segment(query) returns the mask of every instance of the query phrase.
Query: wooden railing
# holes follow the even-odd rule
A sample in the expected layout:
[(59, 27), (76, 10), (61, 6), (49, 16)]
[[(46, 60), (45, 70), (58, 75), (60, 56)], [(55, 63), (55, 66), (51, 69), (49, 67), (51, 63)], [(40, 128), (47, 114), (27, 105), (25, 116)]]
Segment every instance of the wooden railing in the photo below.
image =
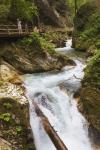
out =
[(22, 30), (23, 31), (19, 32), (17, 25), (0, 25), (0, 37), (19, 37), (31, 35), (33, 31), (32, 26), (28, 26), (26, 29), (25, 26), (22, 26)]

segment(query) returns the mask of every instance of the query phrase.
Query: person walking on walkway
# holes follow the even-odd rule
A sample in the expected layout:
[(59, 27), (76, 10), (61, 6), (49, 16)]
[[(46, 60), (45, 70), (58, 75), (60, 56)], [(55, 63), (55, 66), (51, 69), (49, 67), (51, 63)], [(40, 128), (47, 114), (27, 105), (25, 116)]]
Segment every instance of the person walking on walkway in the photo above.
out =
[(25, 32), (28, 33), (28, 25), (29, 24), (25, 23)]
[(21, 20), (17, 19), (17, 22), (19, 34), (23, 33), (22, 32), (22, 27)]

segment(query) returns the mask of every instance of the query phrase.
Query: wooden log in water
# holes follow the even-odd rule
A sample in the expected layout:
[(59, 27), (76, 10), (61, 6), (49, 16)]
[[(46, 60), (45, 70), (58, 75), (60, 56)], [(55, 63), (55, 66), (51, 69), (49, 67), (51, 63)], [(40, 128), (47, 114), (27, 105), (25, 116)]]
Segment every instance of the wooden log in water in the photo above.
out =
[(52, 141), (55, 146), (57, 150), (68, 150), (64, 143), (63, 142), (58, 135), (54, 129), (51, 125), (48, 119), (47, 118), (40, 109), (38, 105), (37, 104), (33, 102), (35, 109), (36, 114), (41, 118), (42, 124), (44, 128), (44, 129)]

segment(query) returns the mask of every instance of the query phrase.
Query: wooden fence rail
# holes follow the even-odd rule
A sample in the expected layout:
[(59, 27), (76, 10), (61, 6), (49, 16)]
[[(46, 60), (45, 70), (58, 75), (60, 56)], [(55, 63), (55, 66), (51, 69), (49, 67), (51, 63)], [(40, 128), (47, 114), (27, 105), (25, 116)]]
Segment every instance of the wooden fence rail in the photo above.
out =
[(22, 32), (19, 32), (18, 27), (17, 25), (0, 25), (0, 38), (5, 37), (17, 37), (15, 38), (20, 37), (22, 37), (31, 35), (33, 31), (32, 26), (28, 26), (26, 29), (24, 25), (22, 27)]

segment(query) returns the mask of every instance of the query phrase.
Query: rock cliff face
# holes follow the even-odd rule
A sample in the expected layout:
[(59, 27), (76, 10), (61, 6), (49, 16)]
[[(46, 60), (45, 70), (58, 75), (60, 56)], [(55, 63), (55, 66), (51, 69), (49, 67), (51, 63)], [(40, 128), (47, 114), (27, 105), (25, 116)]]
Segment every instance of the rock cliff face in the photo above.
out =
[(85, 51), (86, 51), (90, 54), (92, 54), (97, 50), (100, 48), (100, 40), (99, 42), (100, 36), (100, 1), (98, 0), (94, 0), (96, 1), (89, 2), (82, 6), (81, 7), (77, 13), (77, 14), (74, 21), (75, 27), (74, 33), (73, 36), (73, 48), (74, 46), (76, 50)]
[(34, 150), (34, 148), (32, 136), (30, 137), (31, 132), (30, 128), (29, 117), (29, 107), (28, 100), (25, 96), (25, 90), (22, 86), (22, 80), (20, 76), (18, 74), (17, 70), (7, 63), (1, 60), (0, 63), (0, 148), (1, 150), (5, 149), (10, 150), (26, 150), (32, 148), (30, 149)]
[(67, 5), (65, 0), (60, 1), (52, 0), (34, 0), (34, 1), (37, 6), (39, 10), (40, 18), (43, 22), (47, 24), (51, 24), (56, 25), (60, 27), (65, 27), (66, 25), (67, 23), (67, 25), (71, 25), (71, 22), (69, 18), (70, 12), (69, 6)]
[(87, 64), (87, 66), (85, 70), (85, 74), (84, 78), (82, 82), (82, 86), (80, 94), (80, 101), (79, 103), (80, 109), (85, 115), (90, 123), (90, 125), (100, 137), (100, 43), (99, 39), (100, 35), (99, 36), (100, 22), (100, 1), (97, 0), (90, 3), (87, 3), (81, 7), (77, 13), (75, 20), (75, 28), (73, 40), (73, 46), (77, 49), (75, 50), (86, 51), (86, 53), (91, 54), (93, 55), (93, 59), (92, 57)]
[[(28, 46), (30, 45), (26, 44), (28, 45), (24, 44), (23, 47), (21, 43), (19, 47), (19, 44), (17, 43), (7, 43), (2, 46), (1, 52), (1, 56), (4, 60), (10, 64), (20, 72), (23, 73), (28, 73), (41, 72), (55, 70), (60, 70), (63, 66), (68, 65), (75, 65), (74, 61), (69, 58), (66, 56), (58, 54), (53, 50), (43, 50), (44, 44), (43, 42), (43, 46), (41, 49), (41, 44), (39, 43), (33, 43), (35, 44)], [(30, 40), (32, 39), (27, 39)], [(38, 38), (37, 41), (39, 40)], [(27, 40), (26, 38), (25, 40)], [(47, 43), (46, 45), (48, 45)]]

